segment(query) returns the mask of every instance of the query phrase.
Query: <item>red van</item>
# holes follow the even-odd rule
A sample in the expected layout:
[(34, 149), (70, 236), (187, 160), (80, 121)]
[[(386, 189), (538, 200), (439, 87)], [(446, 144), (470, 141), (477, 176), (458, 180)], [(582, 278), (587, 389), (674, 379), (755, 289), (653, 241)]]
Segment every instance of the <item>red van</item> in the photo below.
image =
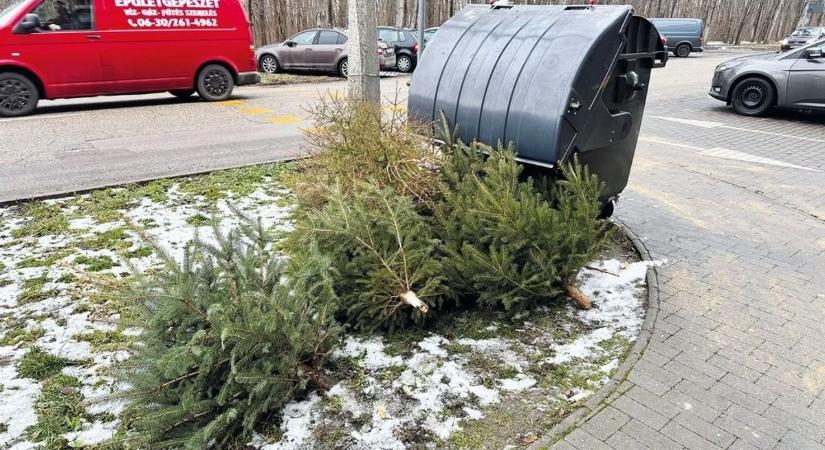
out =
[(50, 99), (106, 95), (147, 93), (168, 91), (178, 97), (188, 97), (196, 92), (205, 100), (218, 101), (230, 98), (234, 86), (259, 83), (249, 18), (239, 0), (17, 0), (0, 11), (0, 117), (20, 116), (33, 112), (39, 99)]

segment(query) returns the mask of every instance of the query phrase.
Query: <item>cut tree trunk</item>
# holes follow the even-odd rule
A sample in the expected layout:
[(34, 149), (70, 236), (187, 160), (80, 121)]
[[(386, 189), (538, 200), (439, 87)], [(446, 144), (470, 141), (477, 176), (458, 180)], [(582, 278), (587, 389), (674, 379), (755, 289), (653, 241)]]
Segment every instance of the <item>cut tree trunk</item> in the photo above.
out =
[(587, 310), (592, 308), (592, 301), (576, 287), (574, 283), (567, 283), (564, 287), (565, 291), (569, 297), (573, 300), (579, 309)]

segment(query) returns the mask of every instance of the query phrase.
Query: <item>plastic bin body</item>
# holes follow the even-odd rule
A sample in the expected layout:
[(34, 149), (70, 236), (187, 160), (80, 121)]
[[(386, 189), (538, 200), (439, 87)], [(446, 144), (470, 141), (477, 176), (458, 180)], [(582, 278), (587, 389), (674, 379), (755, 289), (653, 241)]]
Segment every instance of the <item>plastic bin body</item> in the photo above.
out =
[(568, 161), (574, 153), (595, 172), (605, 184), (603, 200), (612, 199), (626, 186), (638, 138), (651, 70), (664, 65), (668, 55), (654, 26), (647, 20), (634, 15), (631, 6), (526, 6), (496, 7), (471, 4), (444, 24), (422, 58), (411, 82), (408, 113), (416, 120), (438, 123), (442, 114), (464, 142), (478, 141), (494, 146), (499, 143), (514, 144), (519, 161), (527, 165), (552, 169), (559, 161)]

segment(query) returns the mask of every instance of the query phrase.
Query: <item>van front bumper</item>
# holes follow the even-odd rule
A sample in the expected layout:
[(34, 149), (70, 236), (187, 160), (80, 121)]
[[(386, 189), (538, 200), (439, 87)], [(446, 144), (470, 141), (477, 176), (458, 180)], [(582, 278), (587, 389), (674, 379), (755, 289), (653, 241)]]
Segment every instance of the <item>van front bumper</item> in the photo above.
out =
[(237, 85), (241, 86), (246, 85), (258, 84), (261, 80), (260, 74), (256, 72), (244, 72), (238, 74), (237, 79)]

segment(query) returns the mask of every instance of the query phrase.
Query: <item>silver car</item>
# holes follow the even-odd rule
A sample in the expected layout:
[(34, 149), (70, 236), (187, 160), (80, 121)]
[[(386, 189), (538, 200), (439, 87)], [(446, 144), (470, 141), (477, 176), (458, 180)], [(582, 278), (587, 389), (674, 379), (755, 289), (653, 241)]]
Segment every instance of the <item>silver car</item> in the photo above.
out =
[[(348, 50), (346, 30), (317, 28), (303, 31), (294, 35), (284, 42), (261, 47), (256, 50), (256, 55), (259, 71), (270, 74), (285, 70), (291, 70), (335, 72), (342, 76), (348, 76)], [(381, 42), (377, 42), (377, 48), (379, 63), (382, 70), (386, 70), (396, 67), (396, 57), (393, 47)]]
[(749, 116), (759, 116), (767, 113), (774, 107), (810, 110), (825, 110), (825, 39), (794, 50), (780, 53), (757, 54), (733, 59), (723, 63), (716, 67), (709, 95), (730, 105), (737, 113)]

